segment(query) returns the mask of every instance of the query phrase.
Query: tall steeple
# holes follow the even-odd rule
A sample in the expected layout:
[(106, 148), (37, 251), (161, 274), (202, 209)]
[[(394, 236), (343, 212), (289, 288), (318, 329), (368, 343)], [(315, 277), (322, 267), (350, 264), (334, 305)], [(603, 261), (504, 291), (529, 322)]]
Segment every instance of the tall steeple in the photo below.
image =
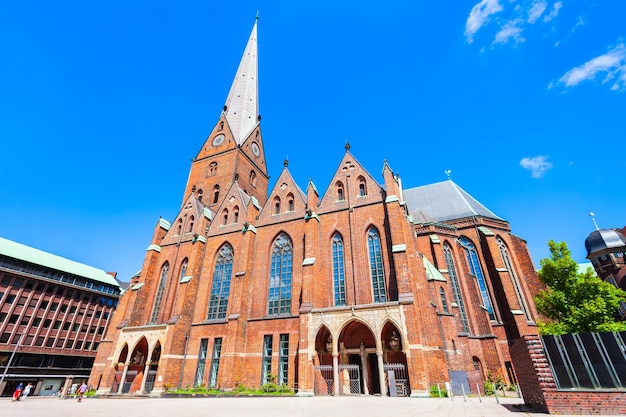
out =
[(225, 116), (227, 120), (237, 144), (241, 145), (245, 140), (258, 122), (258, 90), (257, 73), (258, 69), (257, 46), (257, 27), (258, 17), (256, 19), (242, 58), (225, 104)]
[(235, 181), (242, 190), (262, 203), (266, 200), (269, 180), (265, 159), (265, 155), (258, 111), (258, 98), (257, 19), (253, 27), (221, 115), (196, 156), (192, 161), (192, 165), (182, 202), (184, 205), (191, 192), (198, 197), (204, 195), (203, 203), (214, 210), (218, 208), (225, 193)]

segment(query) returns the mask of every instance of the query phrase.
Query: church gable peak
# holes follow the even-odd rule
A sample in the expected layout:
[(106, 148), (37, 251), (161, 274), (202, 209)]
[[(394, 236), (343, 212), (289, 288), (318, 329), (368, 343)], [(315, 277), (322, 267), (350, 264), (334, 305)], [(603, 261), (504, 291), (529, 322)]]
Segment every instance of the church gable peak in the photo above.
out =
[(209, 235), (213, 235), (240, 230), (245, 220), (249, 202), (251, 198), (241, 189), (236, 180), (231, 186), (218, 208), (216, 210), (215, 218), (209, 229)]
[(195, 236), (202, 234), (210, 219), (205, 215), (206, 208), (202, 202), (196, 195), (191, 193), (185, 201), (167, 233), (164, 237), (162, 243), (163, 245), (174, 244), (193, 240)]
[(225, 116), (222, 115), (211, 132), (208, 136), (205, 142), (195, 158), (197, 160), (203, 159), (236, 147), (237, 145), (232, 131)]
[(305, 213), (305, 208), (307, 203), (307, 199), (305, 194), (295, 182), (286, 165), (275, 184), (259, 216), (259, 222), (265, 224), (273, 223), (303, 217)]
[(384, 190), (373, 177), (356, 159), (347, 149), (320, 202), (320, 211), (329, 211), (362, 205), (384, 200)]

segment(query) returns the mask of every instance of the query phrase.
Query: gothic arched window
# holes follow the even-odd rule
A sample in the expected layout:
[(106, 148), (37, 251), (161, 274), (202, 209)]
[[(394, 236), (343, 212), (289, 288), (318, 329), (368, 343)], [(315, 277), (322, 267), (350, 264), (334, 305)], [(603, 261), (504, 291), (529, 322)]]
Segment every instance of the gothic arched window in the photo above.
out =
[(446, 295), (444, 290), (443, 287), (440, 287), (440, 294), (443, 311), (445, 313), (449, 313), (448, 305)]
[(181, 265), (180, 274), (180, 280), (181, 282), (186, 275), (186, 273), (188, 265), (188, 260), (186, 259), (185, 258)]
[(287, 195), (287, 211), (290, 212), (294, 211), (294, 195), (290, 193), (290, 194)]
[(467, 316), (463, 300), (459, 282), (452, 256), (451, 249), (447, 242), (443, 244), (444, 257), (453, 292), (454, 300), (458, 307), (459, 311), (459, 315), (461, 320), (462, 330), (465, 333), (469, 333), (469, 328)]
[(220, 249), (216, 262), (214, 270), (207, 320), (221, 319), (225, 319), (228, 302), (231, 279), (232, 275), (233, 259), (233, 251), (231, 245), (227, 244)]
[(163, 296), (166, 286), (169, 269), (169, 264), (167, 261), (162, 267), (159, 281), (153, 307), (152, 313), (150, 319), (150, 323), (157, 323)]
[(215, 204), (218, 202), (219, 198), (219, 193), (220, 189), (219, 185), (215, 185), (215, 186), (213, 189), (214, 198), (213, 199), (213, 203)]
[(217, 163), (215, 162), (213, 162), (209, 164), (208, 175), (209, 177), (214, 176), (216, 175), (217, 171)]
[(222, 225), (226, 225), (228, 222), (228, 211), (227, 209), (223, 209), (222, 214)]
[(523, 312), (526, 318), (526, 320), (531, 321), (532, 319), (524, 295), (521, 285), (517, 277), (510, 258), (506, 245), (502, 239), (498, 236), (496, 239), (497, 244), (505, 266), (509, 273), (515, 292), (520, 308)]
[(193, 231), (194, 221), (194, 216), (190, 216), (190, 217), (188, 221), (188, 225), (186, 233), (191, 233)]
[(333, 272), (334, 305), (337, 306), (346, 305), (345, 273), (344, 268), (344, 250), (342, 236), (336, 232), (332, 239), (332, 250)]
[(483, 274), (478, 255), (475, 245), (466, 237), (462, 237), (458, 240), (465, 251), (471, 275), (476, 279), (483, 303), (483, 308), (488, 312), (490, 320), (496, 320), (495, 311), (494, 313), (493, 305), (487, 284)]
[(369, 230), (367, 234), (369, 260), (374, 302), (387, 302), (384, 272), (380, 237), (376, 229), (372, 227)]
[(273, 201), (274, 207), (274, 214), (280, 214), (280, 199), (279, 197), (275, 197)]
[(182, 219), (179, 219), (177, 223), (177, 233), (175, 234), (180, 235), (182, 232), (183, 223)]
[(292, 273), (292, 264), (293, 252), (291, 240), (285, 233), (281, 233), (274, 242), (272, 247), (268, 303), (268, 315), (291, 313), (291, 295)]
[(359, 195), (360, 196), (366, 196), (367, 194), (367, 192), (366, 181), (364, 177), (360, 176), (358, 179)]
[(344, 201), (345, 199), (344, 191), (344, 187), (342, 182), (338, 181), (336, 184), (337, 200), (338, 201)]
[(232, 222), (235, 223), (239, 222), (238, 221), (239, 215), (239, 210), (238, 206), (235, 206), (233, 210), (233, 218)]

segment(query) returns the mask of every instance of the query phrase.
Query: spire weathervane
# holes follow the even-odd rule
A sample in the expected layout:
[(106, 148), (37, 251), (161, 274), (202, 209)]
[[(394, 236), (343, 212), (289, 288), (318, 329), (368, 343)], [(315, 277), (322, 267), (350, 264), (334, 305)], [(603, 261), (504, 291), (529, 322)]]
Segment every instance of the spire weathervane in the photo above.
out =
[(444, 172), (446, 175), (449, 181), (450, 179), (451, 181), (451, 172), (453, 171), (449, 170), (445, 170)]
[(596, 228), (596, 230), (600, 230), (597, 223), (595, 218), (595, 214), (591, 211), (589, 211), (589, 215), (591, 218)]

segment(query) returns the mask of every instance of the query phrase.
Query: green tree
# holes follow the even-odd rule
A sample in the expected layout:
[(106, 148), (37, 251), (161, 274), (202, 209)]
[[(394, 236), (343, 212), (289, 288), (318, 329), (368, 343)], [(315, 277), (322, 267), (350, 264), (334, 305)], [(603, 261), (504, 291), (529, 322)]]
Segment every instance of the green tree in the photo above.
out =
[(615, 321), (615, 315), (620, 303), (626, 301), (626, 292), (599, 278), (590, 268), (584, 273), (578, 273), (577, 263), (573, 260), (565, 242), (555, 242), (551, 240), (548, 244), (550, 249), (551, 257), (540, 260), (541, 268), (538, 273), (540, 281), (548, 288), (541, 291), (535, 298), (536, 305), (539, 312), (550, 320), (545, 322), (538, 321), (540, 334), (552, 335), (573, 333), (619, 331), (626, 331), (626, 321)]

